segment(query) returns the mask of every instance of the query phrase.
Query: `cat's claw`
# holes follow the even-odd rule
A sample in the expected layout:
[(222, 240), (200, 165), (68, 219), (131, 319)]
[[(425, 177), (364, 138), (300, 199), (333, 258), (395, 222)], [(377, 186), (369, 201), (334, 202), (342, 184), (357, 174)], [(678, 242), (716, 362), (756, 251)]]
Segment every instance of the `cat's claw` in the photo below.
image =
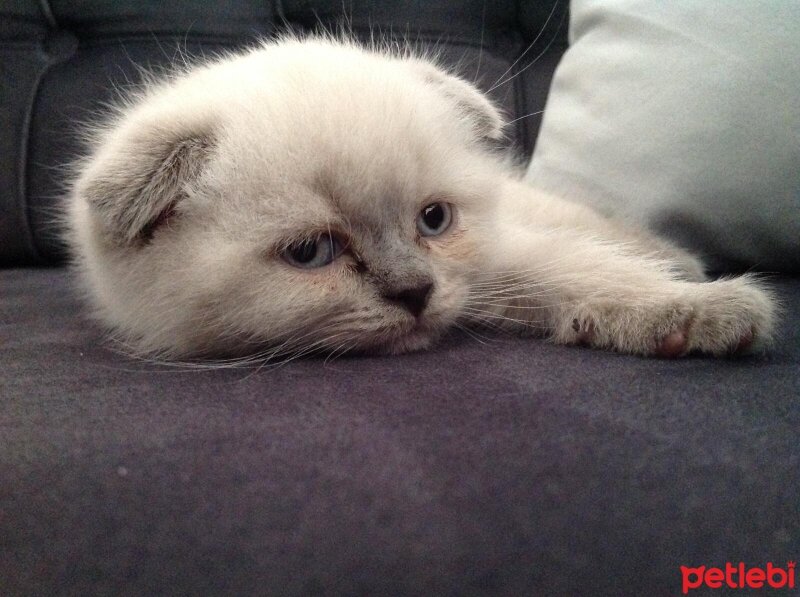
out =
[(595, 333), (594, 324), (590, 321), (584, 322), (583, 326), (577, 318), (573, 320), (572, 327), (576, 334), (574, 343), (579, 346), (583, 346), (588, 347), (592, 346), (595, 340)]

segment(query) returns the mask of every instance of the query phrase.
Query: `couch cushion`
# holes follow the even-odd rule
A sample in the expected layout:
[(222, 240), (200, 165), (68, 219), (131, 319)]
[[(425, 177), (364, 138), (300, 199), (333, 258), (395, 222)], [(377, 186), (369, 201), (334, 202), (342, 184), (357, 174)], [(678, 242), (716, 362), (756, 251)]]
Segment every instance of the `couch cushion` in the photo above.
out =
[(704, 255), (715, 271), (748, 268), (800, 272), (800, 61), (800, 3), (775, 1), (767, 9), (761, 0), (658, 1), (573, 0), (570, 29), (572, 43), (555, 76), (542, 130), (530, 168), (529, 179), (533, 184), (589, 204), (617, 216), (635, 220)]
[(800, 279), (775, 282), (788, 311), (783, 336), (769, 355), (732, 360), (652, 360), (510, 338), (473, 339), (457, 335), (432, 351), (407, 356), (304, 361), (257, 369), (174, 368), (133, 360), (117, 353), (84, 318), (63, 270), (0, 270), (0, 594), (533, 594), (680, 594), (680, 566), (784, 563), (800, 554), (800, 442)]

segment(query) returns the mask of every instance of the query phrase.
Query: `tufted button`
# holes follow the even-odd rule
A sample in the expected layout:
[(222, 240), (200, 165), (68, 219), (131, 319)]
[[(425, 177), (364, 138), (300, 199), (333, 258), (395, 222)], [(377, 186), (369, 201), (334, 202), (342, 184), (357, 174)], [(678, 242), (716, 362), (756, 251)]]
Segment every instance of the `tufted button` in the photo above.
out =
[(69, 32), (64, 30), (57, 30), (49, 33), (43, 43), (43, 48), (45, 52), (53, 61), (58, 62), (67, 60), (73, 56), (78, 48), (79, 42), (78, 38)]

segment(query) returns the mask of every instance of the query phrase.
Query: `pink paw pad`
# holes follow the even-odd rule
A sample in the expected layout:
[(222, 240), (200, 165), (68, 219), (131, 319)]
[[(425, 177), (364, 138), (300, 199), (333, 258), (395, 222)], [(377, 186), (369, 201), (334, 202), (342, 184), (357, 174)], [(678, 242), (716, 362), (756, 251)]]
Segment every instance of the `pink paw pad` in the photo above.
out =
[(662, 358), (676, 358), (681, 356), (686, 352), (687, 346), (687, 333), (681, 330), (677, 330), (670, 333), (662, 339), (656, 350), (656, 355)]

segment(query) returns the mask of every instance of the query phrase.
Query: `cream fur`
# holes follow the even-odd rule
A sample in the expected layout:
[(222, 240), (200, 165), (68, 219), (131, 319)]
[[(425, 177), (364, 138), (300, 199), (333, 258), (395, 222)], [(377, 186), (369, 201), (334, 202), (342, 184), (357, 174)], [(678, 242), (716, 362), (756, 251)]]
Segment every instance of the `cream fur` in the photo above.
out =
[[(100, 317), (136, 352), (169, 358), (252, 354), (262, 356), (355, 350), (399, 352), (426, 347), (452, 326), (467, 324), (541, 333), (560, 343), (581, 343), (636, 354), (663, 354), (665, 338), (684, 340), (669, 356), (695, 351), (719, 355), (748, 344), (752, 337), (762, 344), (771, 337), (775, 315), (774, 299), (752, 276), (704, 283), (701, 263), (668, 243), (606, 219), (584, 207), (541, 193), (519, 182), (520, 173), (486, 142), (502, 136), (502, 115), (473, 86), (421, 58), (362, 48), (353, 43), (318, 39), (285, 39), (173, 75), (127, 101), (107, 125), (98, 127), (87, 158), (79, 166), (68, 204), (69, 239), (79, 274)], [(329, 266), (304, 271), (288, 264), (279, 255), (289, 243), (331, 229), (349, 240), (350, 248)], [(418, 212), (432, 201), (450, 202), (454, 210), (454, 224), (441, 236), (421, 237), (414, 228)], [(434, 282), (429, 303), (420, 318), (384, 298), (386, 288), (402, 288), (423, 279)]]

